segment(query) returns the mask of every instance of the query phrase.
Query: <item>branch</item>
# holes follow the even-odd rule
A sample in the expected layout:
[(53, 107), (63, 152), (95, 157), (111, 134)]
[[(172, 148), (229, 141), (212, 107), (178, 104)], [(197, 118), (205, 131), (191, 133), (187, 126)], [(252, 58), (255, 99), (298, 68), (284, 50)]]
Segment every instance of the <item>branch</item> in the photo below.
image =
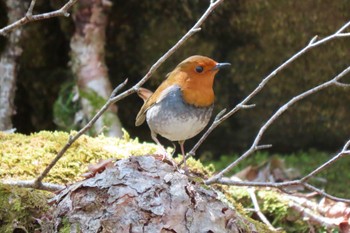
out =
[(318, 225), (326, 227), (327, 229), (331, 228), (335, 228), (338, 226), (334, 220), (334, 219), (327, 217), (322, 216), (321, 213), (319, 213), (317, 204), (304, 198), (302, 198), (290, 195), (285, 195), (284, 198), (288, 199), (289, 205), (289, 206), (298, 212), (302, 215), (303, 219), (311, 220), (313, 222), (317, 223)]
[[(331, 195), (322, 190), (319, 189), (308, 183), (307, 182), (309, 179), (322, 171), (341, 158), (346, 155), (350, 155), (350, 150), (347, 149), (350, 145), (350, 141), (349, 139), (342, 149), (342, 151), (337, 154), (332, 158), (302, 178), (297, 180), (281, 182), (277, 183), (271, 182), (262, 182), (240, 181), (234, 180), (227, 178), (223, 178), (219, 177), (218, 179), (213, 181), (213, 183), (217, 183), (227, 185), (245, 186), (266, 187), (271, 187), (279, 189), (284, 192), (289, 193), (283, 188), (290, 186), (302, 186), (323, 196), (335, 201), (350, 203), (350, 199), (339, 198)], [(206, 183), (210, 183), (207, 180)], [(339, 74), (336, 78), (340, 76)], [(334, 79), (330, 81), (334, 81)]]
[(42, 181), (43, 179), (50, 171), (64, 154), (75, 141), (88, 130), (89, 130), (98, 119), (109, 107), (113, 102), (112, 100), (115, 94), (121, 90), (127, 83), (128, 79), (126, 79), (126, 80), (114, 89), (109, 99), (106, 103), (90, 121), (75, 135), (74, 136), (70, 135), (68, 141), (65, 145), (58, 153), (56, 156), (45, 169), (36, 179), (35, 182), (35, 187), (39, 189), (41, 185), (42, 187)]
[(34, 188), (42, 190), (51, 191), (57, 191), (61, 190), (65, 188), (65, 186), (57, 184), (47, 183), (40, 183), (40, 186), (37, 186), (35, 182), (35, 180), (23, 181), (17, 181), (5, 180), (1, 181), (2, 184), (20, 187), (30, 188)]
[(68, 10), (79, 0), (70, 0), (63, 6), (59, 9), (54, 11), (40, 14), (32, 15), (33, 10), (36, 2), (36, 0), (32, 0), (25, 16), (24, 16), (20, 19), (1, 29), (0, 30), (0, 35), (6, 36), (8, 32), (9, 32), (15, 29), (28, 23), (45, 19), (49, 19), (50, 18), (63, 16), (68, 17), (69, 15)]
[[(308, 180), (313, 176), (314, 176), (324, 170), (332, 164), (341, 158), (345, 155), (350, 155), (350, 151), (345, 147), (344, 146), (343, 150), (336, 155), (325, 163), (320, 166), (313, 171), (308, 174), (308, 175), (305, 176), (300, 180), (304, 182)], [(346, 145), (350, 143), (350, 140), (349, 140)]]
[(270, 125), (278, 118), (288, 109), (293, 105), (299, 101), (307, 97), (328, 87), (333, 85), (337, 85), (340, 79), (350, 72), (350, 66), (349, 66), (334, 78), (313, 88), (302, 93), (294, 97), (289, 101), (278, 109), (268, 120), (260, 129), (253, 143), (249, 149), (239, 158), (233, 162), (220, 172), (206, 181), (206, 184), (210, 184), (213, 183), (234, 167), (240, 162), (252, 154), (256, 151), (260, 149), (259, 143), (263, 135)]
[(148, 81), (153, 74), (160, 66), (165, 61), (195, 33), (200, 31), (201, 29), (200, 27), (211, 13), (219, 4), (223, 2), (223, 0), (217, 0), (215, 1), (211, 1), (209, 6), (202, 16), (188, 32), (171, 48), (161, 57), (154, 63), (144, 77), (136, 84), (133, 87), (117, 96), (113, 98), (113, 102), (116, 102), (134, 93), (147, 81)]
[(283, 182), (264, 182), (242, 181), (238, 181), (223, 177), (224, 178), (219, 178), (215, 183), (224, 185), (235, 186), (257, 187), (262, 187), (266, 188), (269, 187), (278, 189), (285, 193), (290, 194), (289, 192), (284, 189), (285, 187), (298, 186), (302, 186), (309, 190), (313, 191), (317, 193), (322, 196), (326, 197), (332, 200), (337, 201), (348, 203), (350, 203), (350, 200), (333, 196), (313, 186), (308, 183), (304, 183), (300, 180), (287, 181)]
[(136, 84), (132, 87), (120, 94), (116, 96), (117, 93), (127, 84), (127, 79), (115, 89), (112, 93), (109, 99), (105, 104), (99, 111), (90, 121), (87, 125), (80, 130), (76, 135), (70, 136), (66, 145), (60, 150), (56, 156), (40, 175), (39, 175), (35, 181), (35, 187), (41, 187), (43, 179), (50, 171), (64, 154), (74, 142), (90, 128), (97, 120), (111, 105), (124, 98), (134, 93), (145, 83), (164, 61), (165, 61), (196, 32), (200, 31), (200, 27), (211, 13), (223, 0), (215, 0), (217, 1), (212, 1), (207, 9), (201, 17), (189, 31), (171, 48), (161, 57), (152, 66), (145, 76)]
[(261, 221), (267, 225), (269, 229), (273, 231), (277, 231), (277, 229), (273, 227), (273, 226), (262, 212), (261, 213), (260, 207), (255, 194), (255, 189), (253, 188), (248, 188), (247, 191), (249, 194), (253, 204), (254, 208), (254, 210), (259, 217)]
[(285, 68), (294, 61), (302, 55), (313, 48), (330, 41), (337, 38), (345, 37), (349, 37), (350, 33), (343, 33), (344, 30), (349, 27), (350, 21), (345, 24), (333, 34), (330, 35), (322, 39), (317, 41), (318, 36), (313, 37), (307, 45), (302, 49), (287, 60), (279, 66), (263, 79), (257, 87), (244, 99), (231, 110), (227, 113), (218, 119), (215, 119), (211, 126), (208, 129), (202, 136), (186, 157), (187, 158), (194, 155), (199, 147), (213, 130), (220, 124), (228, 118), (237, 112), (242, 109), (248, 108), (253, 106), (248, 104), (251, 99), (260, 92), (271, 79), (279, 72)]

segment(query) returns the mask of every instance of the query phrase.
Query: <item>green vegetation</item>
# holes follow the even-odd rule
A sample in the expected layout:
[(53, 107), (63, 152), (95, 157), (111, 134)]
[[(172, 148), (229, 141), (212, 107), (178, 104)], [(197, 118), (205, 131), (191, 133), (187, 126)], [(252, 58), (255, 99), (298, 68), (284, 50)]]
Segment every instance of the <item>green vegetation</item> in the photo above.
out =
[[(43, 131), (29, 136), (21, 134), (5, 134), (0, 132), (0, 156), (1, 160), (0, 169), (0, 179), (16, 179), (29, 180), (35, 178), (49, 163), (68, 140), (69, 134), (64, 132), (53, 132)], [(128, 157), (132, 155), (134, 156), (154, 153), (157, 149), (156, 145), (149, 143), (139, 143), (137, 139), (131, 139), (125, 131), (123, 139), (100, 136), (95, 137), (83, 136), (78, 139), (70, 148), (45, 179), (44, 182), (60, 183), (61, 184), (71, 183), (77, 180), (81, 179), (81, 175), (87, 171), (87, 166), (92, 163), (96, 163), (100, 160), (110, 158), (120, 159)]]
[(49, 207), (47, 203), (47, 198), (54, 196), (47, 192), (29, 189), (11, 187), (6, 185), (0, 185), (0, 232), (4, 233), (21, 232), (35, 232), (43, 226), (43, 222), (38, 223), (38, 219), (42, 218), (48, 220), (44, 215), (48, 211)]

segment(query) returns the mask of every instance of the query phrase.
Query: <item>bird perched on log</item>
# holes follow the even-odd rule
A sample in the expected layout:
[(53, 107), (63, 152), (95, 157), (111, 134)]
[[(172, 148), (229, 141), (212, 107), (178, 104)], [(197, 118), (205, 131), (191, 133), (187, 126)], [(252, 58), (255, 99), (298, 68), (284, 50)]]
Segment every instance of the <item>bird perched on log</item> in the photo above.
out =
[(186, 171), (186, 165), (184, 145), (185, 140), (192, 138), (202, 131), (209, 122), (213, 109), (215, 96), (213, 89), (214, 78), (218, 71), (223, 67), (229, 66), (231, 63), (219, 63), (205, 56), (195, 55), (186, 59), (176, 66), (174, 70), (167, 75), (165, 81), (158, 87), (154, 93), (144, 88), (139, 88), (138, 95), (145, 101), (137, 115), (135, 125), (139, 126), (146, 120), (151, 131), (151, 138), (165, 151), (157, 138), (158, 134), (171, 141), (176, 141), (179, 143), (184, 160), (184, 168)]

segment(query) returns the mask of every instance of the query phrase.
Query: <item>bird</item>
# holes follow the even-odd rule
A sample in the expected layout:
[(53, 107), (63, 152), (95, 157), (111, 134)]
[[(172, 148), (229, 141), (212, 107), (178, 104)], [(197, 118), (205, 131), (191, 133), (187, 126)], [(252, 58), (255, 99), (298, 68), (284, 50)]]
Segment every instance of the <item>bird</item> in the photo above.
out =
[(154, 92), (144, 88), (140, 87), (137, 92), (144, 102), (136, 117), (135, 125), (139, 126), (146, 121), (150, 129), (152, 139), (165, 151), (157, 137), (159, 135), (173, 142), (178, 142), (180, 147), (183, 158), (184, 170), (187, 171), (184, 145), (185, 141), (197, 135), (206, 127), (210, 120), (213, 111), (215, 95), (213, 89), (213, 85), (215, 76), (220, 69), (232, 65), (229, 63), (219, 63), (208, 57), (199, 55), (194, 55), (186, 59), (177, 65), (174, 70), (167, 74), (166, 78)]

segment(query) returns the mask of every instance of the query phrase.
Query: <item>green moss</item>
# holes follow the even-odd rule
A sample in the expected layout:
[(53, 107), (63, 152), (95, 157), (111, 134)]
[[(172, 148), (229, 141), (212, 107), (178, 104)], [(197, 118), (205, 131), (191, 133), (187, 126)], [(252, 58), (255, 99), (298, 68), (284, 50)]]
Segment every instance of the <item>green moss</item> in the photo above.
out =
[(59, 228), (59, 233), (70, 233), (71, 228), (71, 224), (70, 224), (68, 219), (66, 218), (65, 217), (62, 221), (62, 225), (64, 225)]
[[(214, 165), (210, 164), (205, 165), (199, 160), (195, 159), (192, 157), (191, 157), (186, 160), (186, 163), (188, 167), (189, 167), (192, 173), (200, 175), (202, 177), (207, 177), (212, 176), (215, 170)], [(183, 156), (181, 155), (180, 155), (174, 160), (178, 163), (179, 163), (183, 160)]]
[(12, 232), (16, 229), (21, 229), (26, 232), (35, 232), (35, 230), (40, 228), (39, 223), (35, 220), (41, 218), (43, 213), (47, 212), (49, 208), (46, 200), (50, 197), (53, 197), (51, 193), (36, 190), (21, 188), (13, 187), (6, 185), (0, 185), (0, 232), (8, 233)]
[[(59, 150), (65, 145), (69, 137), (69, 133), (55, 131), (55, 132), (42, 131), (42, 132), (32, 134), (28, 136), (21, 134), (5, 134), (0, 132), (0, 156), (1, 160), (0, 169), (0, 179), (18, 179), (29, 180), (35, 178), (49, 163), (56, 155)], [(113, 157), (117, 159), (125, 158), (134, 155), (134, 156), (154, 153), (157, 149), (156, 145), (149, 143), (139, 143), (138, 139), (132, 139), (126, 134), (125, 139), (120, 139), (108, 137), (101, 135), (97, 137), (82, 136), (75, 142), (43, 181), (63, 184), (72, 182), (81, 179), (80, 175), (87, 171), (87, 164), (96, 163), (101, 159), (105, 159)], [(76, 132), (70, 133), (75, 134)]]

